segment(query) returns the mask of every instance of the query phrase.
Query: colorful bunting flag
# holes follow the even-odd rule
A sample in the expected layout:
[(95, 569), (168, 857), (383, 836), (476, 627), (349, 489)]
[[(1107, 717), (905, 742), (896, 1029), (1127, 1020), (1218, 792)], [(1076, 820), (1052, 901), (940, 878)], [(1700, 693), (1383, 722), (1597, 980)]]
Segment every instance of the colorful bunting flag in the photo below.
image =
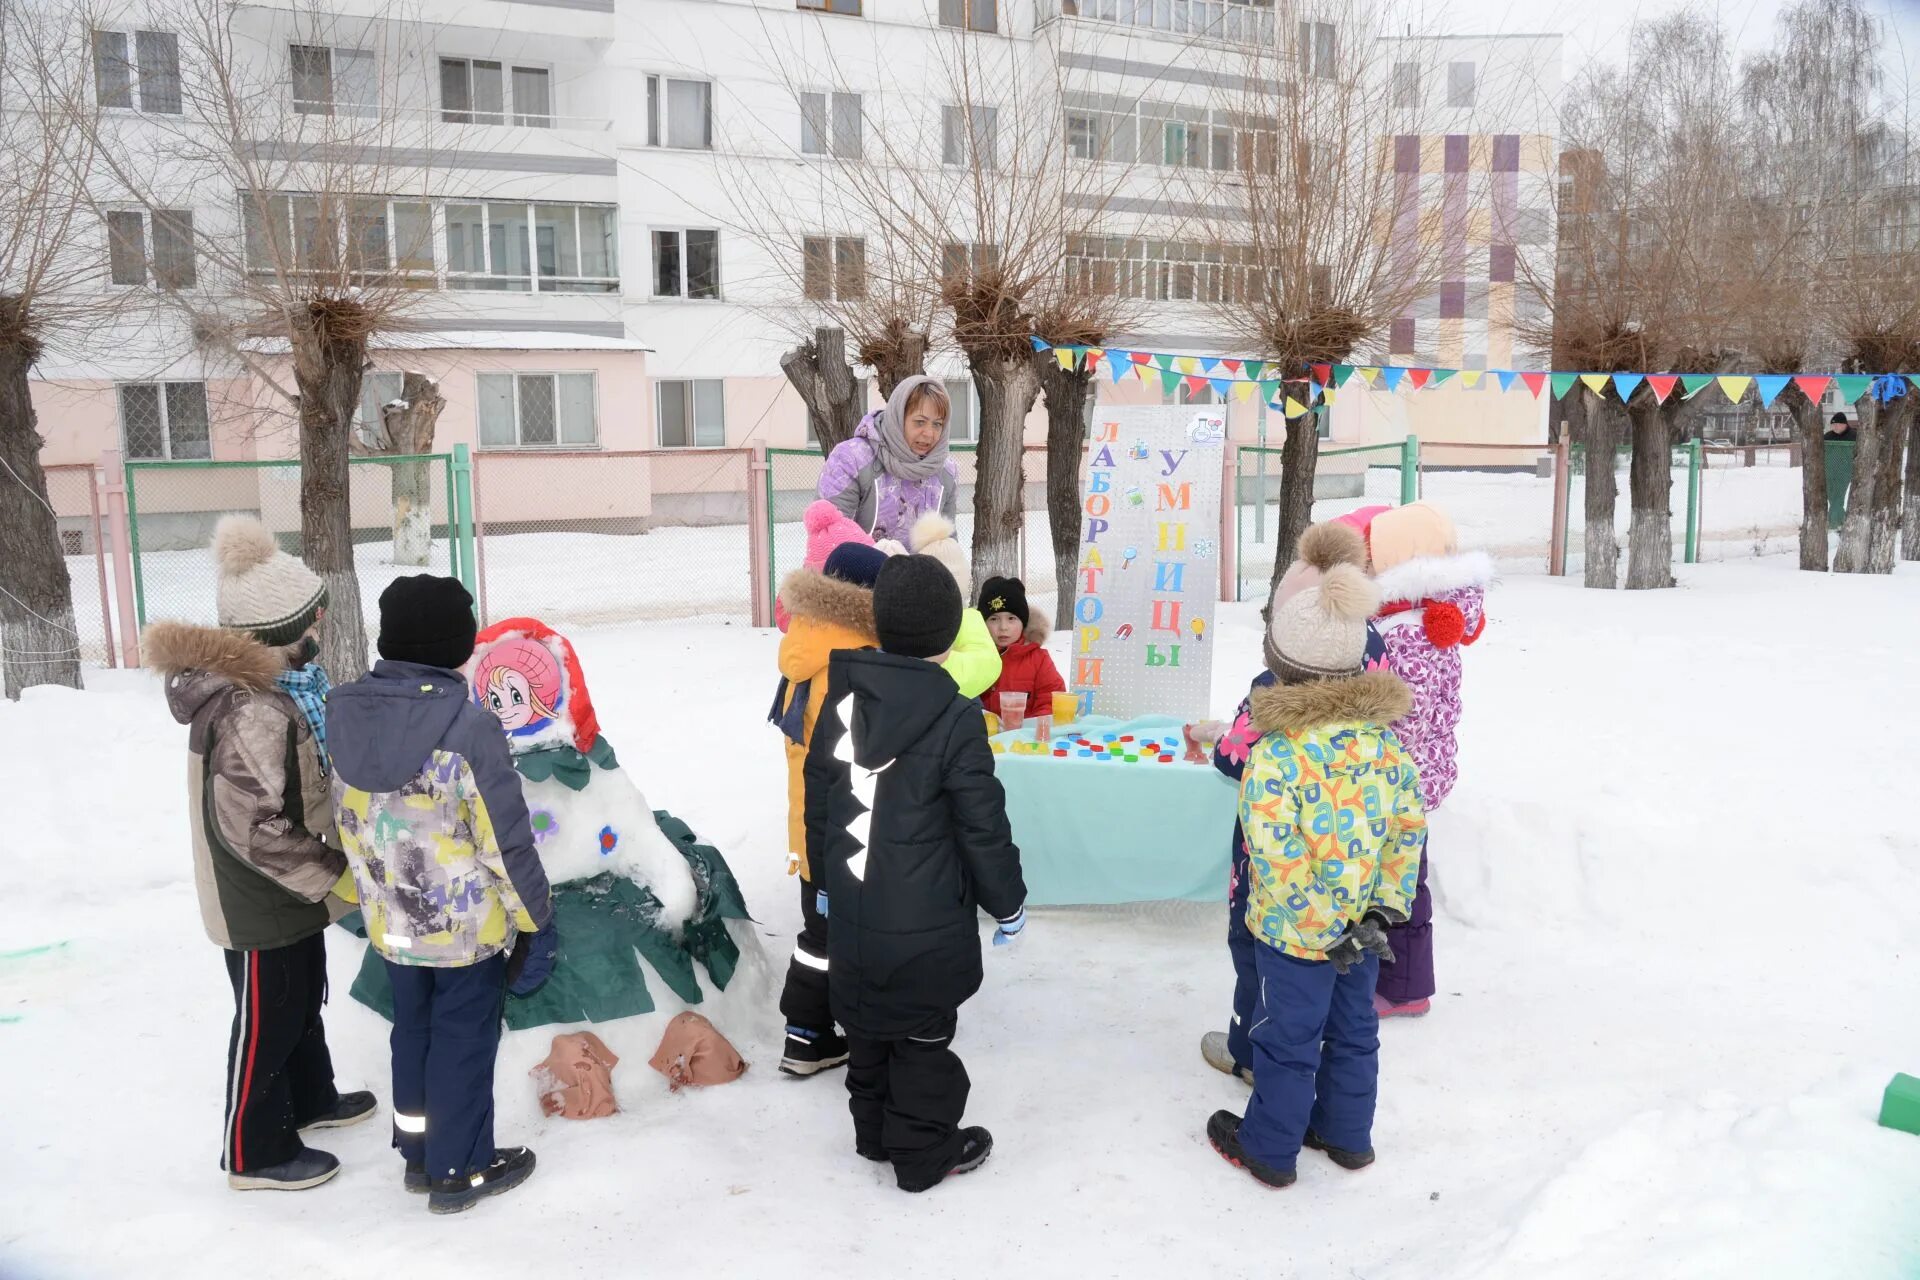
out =
[(1200, 358), (1201, 372), (1210, 376), (1220, 363), (1218, 358), (1212, 357), (1204, 357)]
[[(1510, 390), (1513, 383), (1518, 375), (1512, 371), (1496, 371), (1496, 377), (1501, 391), (1506, 392)], [(1537, 387), (1534, 392), (1537, 396)]]
[(1833, 381), (1830, 376), (1801, 375), (1793, 378), (1794, 383), (1808, 399), (1817, 405)]
[[(1538, 398), (1547, 382), (1547, 375), (1539, 372), (1520, 373), (1519, 376), (1534, 398)], [(1556, 391), (1556, 396), (1564, 393)]]
[(1552, 373), (1551, 380), (1553, 395), (1555, 399), (1561, 399), (1581, 380), (1579, 375), (1571, 373)]
[(1174, 367), (1174, 356), (1162, 353), (1152, 353), (1151, 358), (1153, 364), (1162, 371), (1171, 371)]
[(1129, 372), (1138, 367), (1129, 359), (1124, 360), (1116, 357), (1119, 353), (1109, 353), (1107, 363), (1109, 372), (1113, 383), (1117, 384), (1123, 380)]
[(1030, 341), (1033, 347), (1036, 352), (1043, 352), (1049, 349), (1049, 344), (1044, 340), (1038, 336), (1030, 335)]
[(1238, 375), (1241, 371), (1242, 361), (1236, 358), (1225, 358), (1220, 361), (1221, 365), (1234, 375)]
[(1839, 389), (1843, 398), (1849, 403), (1857, 402), (1867, 394), (1872, 384), (1873, 378), (1869, 375), (1842, 375), (1835, 377), (1834, 382)]
[(1330, 408), (1335, 402), (1336, 390), (1330, 386), (1325, 388), (1322, 394), (1322, 400)]
[(1579, 374), (1579, 381), (1586, 386), (1597, 395), (1604, 395), (1609, 380), (1606, 374), (1592, 373)]
[(1234, 392), (1237, 399), (1243, 403), (1251, 399), (1258, 385), (1243, 378), (1234, 382)]
[(1770, 408), (1791, 379), (1789, 375), (1760, 375), (1755, 378), (1755, 385), (1758, 391), (1762, 408)]
[(1061, 347), (1054, 349), (1054, 354), (1060, 369), (1070, 372), (1074, 370), (1076, 365), (1075, 351), (1071, 348)]
[(1154, 359), (1153, 353), (1140, 351), (1129, 352), (1131, 361), (1139, 365), (1145, 366), (1153, 364)]
[(1189, 393), (1201, 393), (1208, 389), (1209, 385), (1208, 381), (1194, 373), (1184, 377), (1184, 383)]
[(1251, 380), (1260, 381), (1266, 367), (1266, 362), (1261, 360), (1246, 360), (1243, 364), (1243, 370), (1246, 377)]
[(1258, 383), (1262, 399), (1271, 405), (1275, 403), (1279, 393), (1281, 384), (1275, 380), (1263, 380)]
[(1377, 385), (1381, 372), (1380, 367), (1366, 366), (1360, 366), (1357, 370), (1358, 374), (1366, 383), (1370, 387)]
[(1384, 367), (1379, 371), (1386, 390), (1390, 392), (1396, 391), (1402, 379), (1408, 372), (1405, 368), (1392, 366)]
[(1433, 369), (1429, 386), (1438, 387), (1457, 375), (1459, 371), (1452, 369)]
[(1162, 369), (1158, 371), (1161, 380), (1163, 392), (1170, 395), (1177, 391), (1182, 381), (1182, 377), (1177, 371), (1170, 369)]
[(1432, 370), (1425, 368), (1410, 368), (1405, 371), (1406, 379), (1414, 389), (1422, 389), (1427, 385), (1432, 374)]
[(1673, 391), (1678, 381), (1677, 376), (1668, 374), (1647, 375), (1647, 382), (1655, 394), (1657, 404), (1663, 404)]
[(1232, 380), (1224, 378), (1215, 378), (1210, 380), (1210, 384), (1214, 392), (1224, 398), (1230, 393), (1232, 386)]
[(1644, 380), (1644, 376), (1636, 373), (1616, 373), (1613, 378), (1613, 384), (1620, 400), (1624, 404), (1628, 402), (1638, 387)]
[(1481, 370), (1464, 370), (1459, 373), (1461, 385), (1467, 389), (1477, 389), (1482, 381), (1485, 371)]
[(1309, 407), (1289, 395), (1285, 400), (1284, 415), (1290, 419), (1296, 419), (1305, 416), (1312, 411)]
[(1355, 367), (1351, 365), (1337, 364), (1331, 366), (1331, 386), (1343, 386), (1351, 379), (1355, 371)]
[(1312, 365), (1310, 371), (1314, 382), (1320, 385), (1326, 385), (1332, 379), (1332, 365), (1327, 363), (1317, 363)]
[(1196, 375), (1200, 372), (1197, 360), (1190, 356), (1175, 357), (1174, 365), (1179, 371), (1190, 376)]
[(1717, 380), (1721, 389), (1731, 403), (1738, 404), (1754, 381), (1750, 376), (1720, 376)]

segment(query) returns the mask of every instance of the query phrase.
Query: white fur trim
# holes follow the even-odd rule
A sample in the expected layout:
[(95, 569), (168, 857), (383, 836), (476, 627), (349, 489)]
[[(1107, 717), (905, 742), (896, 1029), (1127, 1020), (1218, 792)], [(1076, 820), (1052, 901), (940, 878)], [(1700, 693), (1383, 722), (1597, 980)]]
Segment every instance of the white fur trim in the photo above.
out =
[(1374, 580), (1381, 593), (1383, 603), (1414, 602), (1450, 591), (1471, 587), (1484, 587), (1493, 581), (1495, 574), (1494, 562), (1486, 552), (1474, 551), (1449, 556), (1416, 558), (1377, 575)]

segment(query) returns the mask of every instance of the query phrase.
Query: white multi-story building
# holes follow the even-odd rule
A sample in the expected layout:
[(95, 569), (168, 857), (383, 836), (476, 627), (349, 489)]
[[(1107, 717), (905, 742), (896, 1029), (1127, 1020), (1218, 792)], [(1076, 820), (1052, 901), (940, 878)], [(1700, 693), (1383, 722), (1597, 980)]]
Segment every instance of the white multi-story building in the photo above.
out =
[[(423, 0), (403, 8), (373, 0), (336, 0), (326, 11), (265, 0), (230, 11), (242, 54), (286, 122), (315, 116), (395, 119), (384, 160), (406, 182), (355, 203), (333, 235), (367, 246), (416, 291), (402, 334), (377, 339), (363, 403), (370, 409), (392, 395), (404, 368), (436, 375), (446, 402), (435, 447), (466, 443), (482, 451), (651, 451), (805, 443), (806, 418), (777, 361), (817, 316), (807, 294), (860, 286), (865, 260), (863, 221), (845, 206), (847, 160), (939, 169), (970, 145), (1013, 149), (1036, 117), (993, 105), (1006, 83), (955, 90), (955, 42), (988, 40), (1047, 103), (1046, 133), (1070, 172), (1121, 172), (1099, 188), (1102, 223), (1069, 238), (1068, 269), (1138, 298), (1132, 329), (1115, 346), (1231, 355), (1239, 344), (1218, 313), (1239, 279), (1219, 185), (1254, 154), (1260, 127), (1231, 106), (1255, 50), (1288, 50), (1305, 75), (1336, 60), (1348, 33), (1288, 0)], [(1545, 195), (1559, 59), (1558, 37), (1462, 39), (1448, 59), (1458, 135), (1427, 123), (1395, 144), (1433, 200), (1432, 231), (1458, 241), (1444, 290), (1393, 328), (1392, 356), (1476, 368), (1516, 364), (1514, 255), (1552, 251)], [(202, 352), (159, 300), (105, 339), (49, 353), (35, 388), (50, 463), (90, 462), (115, 447), (131, 459), (290, 457), (292, 433), (263, 426), (259, 381), (275, 357), (267, 348), (248, 367)], [(158, 277), (218, 290), (224, 272), (250, 269), (262, 219), (283, 220), (295, 244), (329, 216), (295, 187), (269, 201), (205, 183), (173, 191), (170, 209), (118, 208), (97, 236), (110, 290), (152, 290)], [(189, 46), (150, 6), (128, 5), (125, 21), (95, 33), (94, 92), (117, 128), (169, 137), (197, 74)], [(1444, 431), (1406, 417), (1416, 404), (1361, 409), (1334, 414), (1335, 435)], [(1470, 86), (1492, 75), (1533, 85), (1528, 104), (1492, 121)], [(955, 436), (969, 438), (978, 422), (958, 355), (936, 349), (931, 365), (955, 384)], [(495, 519), (563, 504), (532, 468)], [(1492, 172), (1492, 209), (1466, 205), (1464, 171)], [(1103, 381), (1103, 397), (1158, 399), (1160, 389)], [(1261, 409), (1235, 408), (1235, 434), (1252, 439)], [(1517, 410), (1497, 430), (1517, 437), (1539, 417)], [(195, 243), (231, 241), (220, 261), (195, 260)]]

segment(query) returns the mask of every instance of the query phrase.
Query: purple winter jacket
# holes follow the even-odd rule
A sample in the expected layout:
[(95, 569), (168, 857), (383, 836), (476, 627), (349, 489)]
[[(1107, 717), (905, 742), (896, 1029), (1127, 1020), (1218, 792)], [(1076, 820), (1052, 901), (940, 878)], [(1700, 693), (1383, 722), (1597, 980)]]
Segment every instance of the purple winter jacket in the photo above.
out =
[[(1461, 714), (1462, 648), (1478, 638), (1484, 626), (1484, 589), (1493, 576), (1492, 560), (1482, 552), (1417, 559), (1376, 575), (1384, 606), (1374, 623), (1385, 643), (1387, 667), (1407, 685), (1414, 701), (1408, 716), (1390, 726), (1418, 763), (1422, 800), (1429, 812), (1440, 807), (1457, 781), (1457, 727)], [(1441, 611), (1434, 606), (1448, 606), (1459, 613), (1462, 624), (1459, 641), (1445, 645), (1435, 643), (1432, 631), (1447, 632), (1428, 615)]]
[(923, 481), (900, 480), (888, 474), (879, 462), (878, 410), (864, 417), (853, 437), (838, 445), (829, 455), (818, 482), (818, 494), (867, 531), (875, 540), (890, 539), (907, 545), (914, 522), (923, 514), (936, 511), (951, 520), (956, 513), (957, 467), (950, 457), (941, 471)]

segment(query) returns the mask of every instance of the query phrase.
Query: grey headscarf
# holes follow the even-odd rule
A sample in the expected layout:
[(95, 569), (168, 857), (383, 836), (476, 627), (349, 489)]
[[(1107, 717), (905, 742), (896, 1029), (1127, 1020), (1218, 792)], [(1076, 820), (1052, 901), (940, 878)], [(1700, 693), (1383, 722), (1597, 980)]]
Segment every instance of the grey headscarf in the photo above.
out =
[(904, 436), (904, 417), (910, 396), (921, 386), (933, 383), (944, 395), (945, 389), (938, 379), (925, 375), (916, 375), (903, 379), (898, 383), (879, 417), (877, 433), (881, 466), (889, 475), (901, 480), (920, 482), (938, 475), (948, 461), (948, 438), (944, 433), (934, 449), (923, 458), (914, 452)]

